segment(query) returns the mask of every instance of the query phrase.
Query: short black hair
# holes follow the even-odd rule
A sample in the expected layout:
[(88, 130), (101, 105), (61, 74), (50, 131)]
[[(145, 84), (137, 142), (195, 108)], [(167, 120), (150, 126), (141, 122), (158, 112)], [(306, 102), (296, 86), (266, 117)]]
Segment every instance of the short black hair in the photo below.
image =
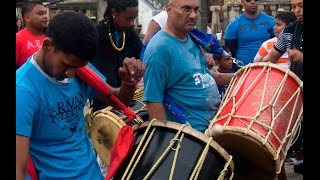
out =
[(111, 13), (111, 9), (115, 8), (114, 9), (119, 12), (124, 11), (129, 7), (137, 7), (138, 5), (138, 0), (107, 0), (107, 5), (106, 9), (104, 13), (104, 17), (105, 21), (112, 21)]
[(82, 13), (78, 12), (61, 12), (54, 16), (50, 21), (46, 30), (46, 35), (52, 39), (57, 49), (60, 50), (66, 54), (71, 54), (76, 56), (82, 59), (89, 61), (95, 56), (98, 38), (98, 34), (95, 26), (92, 20), (91, 20), (86, 16)]
[[(226, 57), (222, 54), (223, 55), (213, 54), (213, 59), (216, 60), (220, 61), (223, 57)], [(226, 46), (222, 45), (223, 50), (227, 52), (227, 53), (231, 55), (231, 52)]]
[(276, 19), (280, 19), (282, 21), (287, 25), (292, 22), (297, 20), (297, 19), (293, 12), (279, 12), (275, 17)]
[(42, 2), (37, 0), (32, 0), (34, 1), (26, 1), (23, 6), (22, 5), (21, 12), (22, 18), (24, 18), (24, 17), (27, 13), (32, 11), (33, 8), (37, 5), (43, 5), (43, 4)]

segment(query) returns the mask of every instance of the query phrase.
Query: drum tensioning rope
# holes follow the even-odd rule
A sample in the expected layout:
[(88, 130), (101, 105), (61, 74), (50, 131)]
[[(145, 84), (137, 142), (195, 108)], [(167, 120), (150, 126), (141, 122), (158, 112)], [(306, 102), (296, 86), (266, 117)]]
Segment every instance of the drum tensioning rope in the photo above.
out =
[[(213, 139), (211, 136), (206, 144), (205, 148), (202, 153), (199, 160), (198, 161), (189, 180), (197, 180), (201, 169), (204, 162), (205, 158), (206, 157), (209, 150), (209, 146), (211, 142)], [(225, 176), (228, 172), (228, 168), (231, 162), (233, 157), (230, 154), (229, 156), (230, 158), (228, 160), (225, 165), (223, 169), (220, 173), (218, 178), (216, 179), (219, 180), (224, 180), (225, 178)], [(231, 180), (233, 177), (233, 171), (229, 179)]]
[[(165, 158), (171, 149), (173, 150), (177, 150), (181, 143), (181, 141), (184, 135), (184, 133), (183, 132), (179, 140), (178, 138), (181, 132), (186, 125), (185, 124), (181, 126), (175, 137), (171, 140), (169, 145), (165, 150), (163, 153), (152, 167), (145, 177), (142, 179), (146, 180), (150, 178), (150, 177), (158, 167)], [(173, 173), (175, 166), (176, 161), (174, 161), (171, 170), (170, 175), (171, 179), (169, 180), (172, 180), (173, 174)], [(179, 142), (176, 149), (172, 148), (175, 143), (175, 142)], [(177, 151), (176, 152), (177, 154)]]
[[(186, 124), (183, 124), (178, 131), (175, 136), (170, 142), (168, 146), (143, 179), (144, 180), (145, 180), (149, 179), (162, 162), (166, 157), (168, 154), (170, 150), (174, 150), (175, 152), (173, 161), (170, 173), (169, 179), (172, 180), (179, 151), (181, 147), (181, 143), (183, 138), (184, 138), (184, 132), (182, 132), (183, 128), (187, 126)], [(153, 123), (157, 120), (156, 119), (152, 119), (143, 135), (141, 140), (130, 161), (122, 177), (122, 180), (127, 179), (125, 180), (129, 180), (131, 177), (144, 152), (146, 148), (149, 144), (151, 139), (155, 132), (156, 128), (154, 127), (149, 135), (148, 134)], [(190, 178), (190, 180), (195, 180), (197, 179), (199, 175), (206, 156), (209, 150), (209, 145), (212, 141), (212, 137), (210, 137), (194, 169)], [(217, 180), (223, 180), (228, 171), (229, 166), (232, 161), (232, 157), (231, 154), (229, 159), (226, 163)], [(233, 171), (230, 177), (231, 180), (233, 177)], [(173, 147), (176, 143), (177, 141), (177, 145), (175, 149)], [(147, 136), (147, 134), (148, 138), (145, 143), (144, 142)], [(141, 146), (142, 148), (142, 149), (139, 155), (138, 154), (141, 148)], [(136, 158), (137, 154), (138, 155), (137, 160)], [(179, 137), (180, 133), (181, 135), (179, 139)], [(143, 143), (144, 145), (143, 148), (142, 146)], [(134, 164), (132, 163), (135, 162)]]
[[(146, 138), (147, 134), (149, 131), (151, 127), (150, 123), (151, 125), (155, 120), (156, 119), (152, 119), (146, 130), (146, 131), (143, 136), (139, 144), (138, 145), (138, 146), (133, 155), (132, 158), (129, 163), (121, 179), (122, 180), (124, 180), (128, 173), (130, 168), (131, 168), (132, 165), (134, 160), (136, 157), (143, 143)], [(134, 166), (129, 174), (127, 178), (127, 180), (129, 180), (131, 176), (135, 166), (136, 166), (137, 162), (139, 162), (140, 159), (142, 155), (142, 153), (141, 153), (136, 161), (136, 162)], [(145, 142), (145, 147), (142, 149), (146, 149), (145, 148), (148, 144), (151, 139), (152, 135), (153, 136), (155, 129), (154, 127), (153, 129), (147, 140), (146, 144)]]

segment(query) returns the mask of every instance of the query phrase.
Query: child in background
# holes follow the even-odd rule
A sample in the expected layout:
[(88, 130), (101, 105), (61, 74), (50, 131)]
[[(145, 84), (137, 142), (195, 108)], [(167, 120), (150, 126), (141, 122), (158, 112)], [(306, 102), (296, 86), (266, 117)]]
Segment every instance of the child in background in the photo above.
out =
[[(214, 71), (221, 73), (234, 73), (233, 68), (233, 59), (230, 51), (227, 47), (223, 46), (222, 47), (224, 51), (223, 55), (221, 55), (213, 54), (213, 58), (215, 62), (216, 68), (215, 66), (216, 70)], [(228, 85), (218, 85), (218, 89), (221, 97), (222, 99), (227, 89)]]
[[(275, 16), (276, 22), (274, 26), (275, 37), (264, 42), (263, 43), (259, 49), (254, 59), (254, 62), (258, 62), (262, 60), (262, 58), (266, 56), (271, 50), (276, 43), (279, 35), (288, 24), (296, 20), (297, 19), (294, 14), (295, 13), (289, 12), (280, 12)], [(286, 51), (275, 63), (280, 66), (287, 69), (290, 68), (290, 63), (288, 53)]]

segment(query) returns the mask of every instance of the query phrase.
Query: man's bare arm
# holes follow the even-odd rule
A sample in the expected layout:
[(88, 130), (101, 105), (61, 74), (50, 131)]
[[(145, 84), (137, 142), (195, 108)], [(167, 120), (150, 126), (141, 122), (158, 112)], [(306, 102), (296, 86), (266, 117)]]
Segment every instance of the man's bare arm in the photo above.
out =
[(227, 85), (229, 84), (231, 80), (234, 75), (234, 73), (222, 73), (211, 71), (212, 74), (217, 84), (217, 85), (221, 86), (222, 85)]
[(153, 103), (147, 102), (146, 105), (148, 112), (148, 113), (150, 120), (154, 118), (160, 120), (166, 120), (166, 116), (164, 108), (162, 104), (163, 103)]
[(278, 51), (273, 48), (272, 48), (270, 52), (260, 61), (263, 62), (270, 62), (275, 63), (282, 55), (282, 54), (278, 52)]
[(144, 45), (154, 34), (154, 33), (161, 29), (161, 28), (157, 22), (153, 20), (152, 19), (149, 23), (146, 33), (142, 42)]
[(16, 180), (24, 180), (25, 178), (26, 171), (29, 154), (29, 138), (24, 136), (16, 135)]
[(303, 52), (302, 52), (297, 49), (288, 49), (287, 51), (288, 55), (292, 61), (297, 62), (298, 62), (302, 63), (303, 61)]

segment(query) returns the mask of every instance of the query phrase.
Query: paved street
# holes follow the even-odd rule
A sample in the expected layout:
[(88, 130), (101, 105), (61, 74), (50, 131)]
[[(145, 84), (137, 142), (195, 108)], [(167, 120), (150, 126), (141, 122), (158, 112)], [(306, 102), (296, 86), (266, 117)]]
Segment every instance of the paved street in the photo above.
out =
[(287, 180), (303, 180), (303, 175), (299, 173), (295, 173), (293, 169), (293, 165), (291, 165), (287, 163), (285, 165), (287, 177)]

